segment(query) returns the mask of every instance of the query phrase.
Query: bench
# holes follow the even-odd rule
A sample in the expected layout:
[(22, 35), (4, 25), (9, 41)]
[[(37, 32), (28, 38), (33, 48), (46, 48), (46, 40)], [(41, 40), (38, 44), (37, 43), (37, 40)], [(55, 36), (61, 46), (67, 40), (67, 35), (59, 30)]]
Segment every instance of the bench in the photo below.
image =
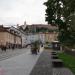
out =
[(53, 59), (52, 62), (53, 67), (60, 68), (58, 67), (63, 67), (64, 65), (63, 66), (63, 61), (59, 59)]
[(50, 58), (54, 59), (58, 59), (58, 56), (53, 56)]

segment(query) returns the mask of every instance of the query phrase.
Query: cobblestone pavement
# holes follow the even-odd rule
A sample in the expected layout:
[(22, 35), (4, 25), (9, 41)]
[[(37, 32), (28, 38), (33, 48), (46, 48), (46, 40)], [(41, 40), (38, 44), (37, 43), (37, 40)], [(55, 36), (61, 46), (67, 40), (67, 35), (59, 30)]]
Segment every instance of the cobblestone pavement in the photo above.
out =
[(5, 51), (1, 51), (1, 48), (0, 51), (0, 61), (13, 57), (24, 53), (28, 51), (29, 50), (31, 49), (29, 48), (24, 48), (22, 49), (17, 49), (11, 50), (13, 49), (7, 49), (5, 53)]
[(49, 51), (47, 50), (45, 50), (40, 56), (36, 64), (32, 70), (30, 74), (31, 75), (52, 75), (52, 66), (51, 62), (50, 58), (51, 60), (51, 55)]

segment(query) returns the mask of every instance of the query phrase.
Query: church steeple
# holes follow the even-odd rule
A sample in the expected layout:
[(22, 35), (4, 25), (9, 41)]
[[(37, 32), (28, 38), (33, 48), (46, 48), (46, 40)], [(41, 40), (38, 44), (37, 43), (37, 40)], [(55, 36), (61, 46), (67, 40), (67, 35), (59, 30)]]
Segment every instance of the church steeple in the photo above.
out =
[(26, 25), (26, 21), (25, 20), (24, 25)]
[(26, 27), (27, 25), (25, 20), (24, 22), (23, 29), (27, 28)]

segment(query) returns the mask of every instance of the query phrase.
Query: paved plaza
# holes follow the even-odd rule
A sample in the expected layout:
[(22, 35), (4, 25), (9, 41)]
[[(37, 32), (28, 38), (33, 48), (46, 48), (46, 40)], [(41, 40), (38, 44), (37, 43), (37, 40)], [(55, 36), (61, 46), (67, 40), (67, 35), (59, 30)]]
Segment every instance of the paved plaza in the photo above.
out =
[[(40, 53), (37, 55), (34, 54), (34, 55), (31, 54), (30, 49), (27, 49), (25, 52), (24, 49), (22, 53), (19, 52), (19, 54), (16, 52), (18, 54), (16, 55), (12, 57), (10, 55), (9, 59), (4, 60), (0, 61), (0, 75), (29, 75), (32, 69), (36, 63), (39, 57), (43, 50), (41, 47)], [(9, 54), (11, 54), (10, 52)], [(12, 54), (14, 55), (14, 53)]]
[(41, 55), (40, 56), (40, 57), (37, 62), (33, 69), (32, 70), (30, 74), (31, 75), (52, 75), (52, 66), (51, 59), (51, 55), (50, 51), (43, 51)]
[(73, 75), (73, 74), (69, 69), (65, 68), (53, 68), (52, 65), (51, 50), (44, 50), (43, 46), (41, 49), (40, 47), (40, 53), (36, 54), (38, 55), (35, 54), (31, 54), (30, 48), (20, 49), (15, 49), (15, 51), (9, 50), (11, 51), (7, 50), (6, 52), (0, 52), (0, 57), (1, 55), (0, 60), (0, 75), (67, 75), (65, 74), (69, 75)]
[(17, 56), (26, 52), (30, 50), (30, 48), (24, 48), (22, 49), (17, 49), (11, 50), (13, 49), (7, 49), (6, 51), (2, 51), (0, 48), (0, 61), (7, 59), (12, 57)]

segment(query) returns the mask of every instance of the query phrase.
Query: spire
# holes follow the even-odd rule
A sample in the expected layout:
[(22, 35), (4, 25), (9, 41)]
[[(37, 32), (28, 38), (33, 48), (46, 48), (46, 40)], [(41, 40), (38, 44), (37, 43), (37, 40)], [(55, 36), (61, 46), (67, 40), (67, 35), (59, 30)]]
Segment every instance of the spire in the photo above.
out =
[(17, 28), (19, 28), (19, 24), (17, 24)]
[(25, 20), (23, 27), (23, 29), (25, 29), (27, 25)]
[(24, 25), (26, 25), (26, 21), (25, 20)]

